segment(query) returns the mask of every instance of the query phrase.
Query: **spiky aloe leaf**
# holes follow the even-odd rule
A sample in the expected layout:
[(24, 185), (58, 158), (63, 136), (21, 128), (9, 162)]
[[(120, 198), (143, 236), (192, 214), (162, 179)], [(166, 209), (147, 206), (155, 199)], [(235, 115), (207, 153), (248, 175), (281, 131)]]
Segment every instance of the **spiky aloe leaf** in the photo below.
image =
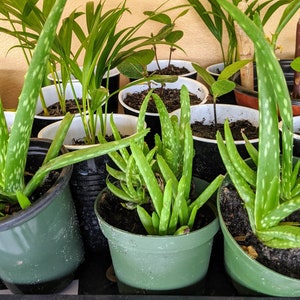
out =
[(36, 47), (26, 76), (21, 94), (19, 98), (19, 102), (13, 126), (10, 135), (8, 143), (5, 169), (1, 172), (4, 172), (4, 191), (9, 192), (13, 192), (19, 190), (23, 190), (24, 186), (24, 179), (23, 179), (32, 126), (34, 118), (36, 104), (46, 69), (50, 51), (56, 34), (56, 29), (66, 2), (66, 0), (57, 0), (50, 13), (46, 21), (42, 32), (40, 36)]

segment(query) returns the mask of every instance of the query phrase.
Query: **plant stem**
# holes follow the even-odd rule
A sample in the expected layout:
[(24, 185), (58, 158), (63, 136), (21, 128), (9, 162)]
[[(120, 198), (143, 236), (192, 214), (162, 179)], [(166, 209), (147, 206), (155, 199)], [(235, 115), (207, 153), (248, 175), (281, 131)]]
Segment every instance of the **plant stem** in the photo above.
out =
[[(295, 71), (294, 73), (294, 77), (293, 94), (293, 99), (300, 99), (300, 72)], [(299, 18), (296, 29), (296, 35), (295, 54), (295, 58), (298, 57), (300, 57), (300, 18)]]
[[(254, 48), (253, 44), (251, 40), (245, 33), (237, 23), (235, 21), (235, 30), (236, 34), (239, 53), (240, 59), (241, 60), (253, 59)], [(240, 70), (241, 85), (246, 88), (252, 90), (254, 89), (253, 62), (249, 63)], [(243, 1), (238, 4), (238, 8), (242, 11), (245, 12), (247, 8), (248, 4)]]

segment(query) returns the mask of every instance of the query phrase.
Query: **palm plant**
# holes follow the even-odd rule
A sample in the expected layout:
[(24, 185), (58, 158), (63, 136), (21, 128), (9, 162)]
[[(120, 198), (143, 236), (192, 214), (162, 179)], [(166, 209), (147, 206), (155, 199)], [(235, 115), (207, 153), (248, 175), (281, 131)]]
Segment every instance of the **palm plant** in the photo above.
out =
[[(151, 61), (154, 57), (153, 45), (158, 44), (171, 44), (165, 39), (173, 30), (174, 24), (165, 21), (170, 18), (166, 15), (168, 11), (184, 7), (187, 5), (181, 5), (165, 9), (160, 8), (169, 1), (166, 1), (154, 11), (147, 14), (145, 18), (137, 24), (125, 28), (119, 29), (118, 24), (125, 14), (130, 12), (126, 6), (126, 1), (124, 1), (114, 8), (108, 11), (104, 11), (105, 5), (105, 1), (101, 1), (95, 6), (94, 2), (87, 2), (85, 13), (88, 34), (85, 34), (78, 22), (74, 19), (74, 32), (80, 43), (80, 47), (74, 52), (74, 58), (67, 59), (72, 73), (82, 84), (82, 93), (83, 107), (81, 115), (86, 135), (85, 140), (87, 144), (93, 144), (96, 140), (96, 125), (98, 121), (101, 123), (102, 134), (106, 132), (105, 124), (107, 109), (107, 103), (111, 97), (119, 91), (109, 94), (108, 86), (109, 84), (109, 78), (107, 78), (106, 87), (101, 87), (101, 83), (104, 75), (114, 68), (123, 64), (127, 65), (134, 61), (143, 64)], [(149, 36), (137, 36), (137, 32), (148, 22), (152, 20), (161, 23), (162, 27), (157, 34), (152, 34)], [(83, 55), (83, 65), (78, 64), (78, 60)]]
[[(221, 50), (222, 58), (225, 66), (232, 63), (237, 60), (239, 60), (238, 49), (238, 40), (235, 29), (234, 20), (231, 15), (226, 13), (223, 6), (216, 0), (208, 0), (210, 7), (206, 8), (199, 0), (187, 0), (194, 8), (198, 15), (218, 42)], [(251, 19), (252, 19), (255, 14), (263, 15), (261, 25), (264, 26), (276, 11), (282, 6), (286, 6), (275, 31), (271, 36), (270, 43), (275, 51), (277, 41), (279, 34), (299, 8), (300, 6), (299, 1), (295, 0), (287, 0), (289, 1), (281, 0), (279, 1), (275, 0), (265, 1), (261, 3), (257, 0), (253, 1), (245, 0), (248, 6), (244, 13)], [(237, 7), (242, 0), (233, 0), (231, 3)], [(224, 43), (224, 38), (228, 38), (228, 46), (225, 48), (226, 43)]]
[(59, 131), (51, 146), (42, 166), (31, 179), (28, 184), (24, 183), (25, 166), (26, 162), (31, 130), (34, 118), (36, 103), (46, 69), (52, 45), (55, 38), (57, 25), (64, 7), (66, 0), (57, 0), (53, 6), (46, 21), (33, 53), (20, 97), (15, 117), (14, 123), (9, 134), (6, 124), (5, 116), (2, 105), (0, 105), (0, 170), (0, 186), (1, 204), (19, 202), (21, 208), (25, 208), (31, 203), (28, 199), (35, 189), (40, 185), (51, 170), (59, 169), (65, 166), (94, 157), (99, 156), (119, 147), (128, 146), (131, 139), (142, 136), (147, 133), (144, 131), (133, 137), (103, 145), (98, 145), (92, 148), (73, 152), (57, 156), (61, 148), (66, 133), (73, 117), (69, 114), (67, 114)]
[[(47, 1), (43, 1), (42, 5), (39, 5), (38, 1), (15, 0), (1, 1), (0, 4), (0, 14), (4, 17), (0, 18), (4, 25), (0, 27), (0, 32), (13, 36), (19, 42), (12, 48), (21, 48), (28, 66), (31, 60), (33, 52), (43, 28), (46, 20), (55, 2), (54, 0)], [(70, 15), (68, 19), (64, 20), (54, 39), (46, 70), (45, 71), (43, 85), (48, 85), (47, 74), (50, 72), (54, 81), (58, 96), (61, 111), (63, 115), (66, 113), (65, 96), (65, 88), (71, 77), (70, 69), (67, 64), (67, 58), (72, 55), (71, 47), (72, 43), (72, 34), (74, 21), (83, 13), (74, 11)], [(48, 109), (43, 97), (43, 93), (40, 93), (40, 97), (45, 115), (49, 115)], [(59, 67), (61, 71), (60, 79), (62, 84), (58, 84), (58, 79), (57, 68)]]
[[(254, 43), (258, 77), (260, 124), (259, 128), (259, 149), (258, 151), (248, 143), (249, 153), (255, 165), (254, 169), (247, 165), (237, 153), (228, 124), (225, 124), (225, 144), (219, 132), (217, 135), (218, 147), (229, 176), (243, 201), (247, 210), (252, 230), (262, 242), (271, 247), (278, 248), (286, 248), (299, 247), (300, 233), (299, 223), (288, 223), (283, 220), (293, 212), (300, 209), (299, 160), (293, 161), (293, 133), (292, 110), (290, 96), (283, 73), (276, 58), (272, 47), (265, 38), (260, 18), (255, 14), (253, 22), (248, 18), (234, 5), (227, 1), (217, 0), (220, 6), (226, 10), (237, 22)], [(282, 140), (280, 144), (278, 125), (278, 110), (282, 121)], [(280, 146), (283, 150), (281, 155)]]

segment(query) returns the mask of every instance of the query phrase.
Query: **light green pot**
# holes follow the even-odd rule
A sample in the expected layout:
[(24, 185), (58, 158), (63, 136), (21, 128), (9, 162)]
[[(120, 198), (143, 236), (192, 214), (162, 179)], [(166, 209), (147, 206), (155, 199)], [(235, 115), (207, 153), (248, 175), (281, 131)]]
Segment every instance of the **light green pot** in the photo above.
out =
[[(300, 297), (300, 280), (285, 276), (270, 269), (253, 259), (245, 253), (229, 232), (223, 219), (220, 209), (220, 202), (218, 197), (217, 205), (221, 228), (224, 238), (224, 261), (226, 270), (228, 274), (232, 279), (235, 286), (240, 294), (249, 295), (261, 294), (270, 296), (291, 297)], [(222, 184), (228, 184), (228, 178), (227, 176)], [(218, 191), (221, 191), (222, 185)]]
[(176, 236), (154, 236), (133, 234), (116, 228), (105, 222), (99, 214), (97, 208), (99, 204), (100, 194), (95, 203), (95, 211), (97, 215), (101, 229), (108, 240), (115, 273), (119, 281), (127, 285), (135, 288), (156, 291), (180, 289), (195, 284), (205, 277), (208, 268), (214, 236), (220, 227), (217, 218), (205, 227), (186, 235)]
[[(84, 253), (76, 216), (68, 183), (72, 172), (72, 167), (68, 167), (63, 169), (54, 185), (28, 208), (19, 212), (14, 215), (0, 221), (0, 277), (11, 291), (15, 293), (35, 294), (52, 293), (58, 292), (67, 286), (74, 278), (74, 273), (83, 260)], [(50, 144), (45, 140), (36, 139), (31, 142), (27, 163), (34, 164), (42, 160)]]

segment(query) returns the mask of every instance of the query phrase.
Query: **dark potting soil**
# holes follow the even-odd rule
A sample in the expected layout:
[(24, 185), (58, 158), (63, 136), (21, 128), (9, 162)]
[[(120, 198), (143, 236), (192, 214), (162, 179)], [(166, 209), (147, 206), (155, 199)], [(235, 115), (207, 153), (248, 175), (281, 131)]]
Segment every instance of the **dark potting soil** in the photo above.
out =
[[(57, 179), (59, 175), (59, 171), (51, 171), (47, 177), (46, 177), (41, 186), (37, 188), (34, 192), (29, 198), (30, 202), (33, 203), (43, 195), (52, 187), (54, 183)], [(21, 210), (21, 208), (18, 203), (14, 204), (7, 204), (3, 209), (2, 206), (0, 212), (3, 216), (7, 216), (17, 212)], [(26, 168), (25, 175), (25, 183), (28, 183), (31, 178), (36, 170), (33, 170), (31, 166)]]
[[(179, 108), (180, 108), (180, 89), (157, 88), (153, 91), (160, 96), (164, 103), (168, 111), (171, 112)], [(132, 93), (128, 93), (124, 101), (127, 105), (134, 109), (139, 110), (145, 98), (149, 91), (145, 89), (144, 91)], [(189, 93), (191, 106), (192, 105), (200, 104), (202, 101), (196, 94)], [(151, 98), (148, 104), (147, 112), (157, 113), (155, 102)]]
[[(105, 221), (110, 224), (117, 228), (136, 234), (141, 234), (146, 235), (147, 233), (144, 228), (139, 219), (136, 209), (129, 210), (131, 209), (126, 208), (122, 205), (122, 201), (114, 195), (108, 190), (101, 195), (101, 199), (98, 203), (97, 209), (100, 214)], [(193, 230), (195, 230), (203, 227), (210, 223), (215, 217), (211, 209), (206, 205), (200, 208), (197, 214)], [(143, 207), (151, 214), (152, 208), (150, 203)], [(191, 195), (191, 199), (195, 199), (195, 197)]]
[(151, 70), (151, 74), (169, 75), (178, 75), (178, 76), (190, 73), (190, 72), (187, 68), (183, 67), (179, 67), (172, 64), (170, 64), (170, 65), (164, 68), (159, 69), (152, 71)]
[[(245, 252), (249, 254), (259, 262), (271, 269), (277, 272), (290, 277), (300, 279), (300, 248), (288, 249), (276, 249), (265, 246), (252, 232), (246, 210), (242, 203), (236, 189), (231, 185), (223, 187), (220, 202), (220, 206), (223, 218), (228, 229), (231, 234)], [(287, 221), (296, 221), (300, 222), (300, 211), (297, 211), (288, 218)]]
[[(47, 107), (50, 116), (62, 116), (63, 114), (59, 102), (57, 102)], [(65, 100), (66, 107), (66, 111), (71, 113), (72, 114), (80, 113), (79, 112), (75, 99), (67, 99), (69, 100)], [(37, 115), (43, 116), (47, 116), (44, 114), (44, 110)], [(78, 99), (79, 106), (82, 102), (82, 99)]]
[[(216, 134), (219, 130), (224, 138), (224, 124), (219, 123), (215, 124), (204, 124), (204, 121), (197, 121), (190, 125), (191, 126), (193, 134), (193, 136), (196, 136), (209, 139), (216, 139)], [(230, 122), (230, 126), (231, 130), (234, 140), (243, 140), (242, 133), (246, 135), (248, 139), (253, 139), (258, 138), (258, 127), (254, 126), (247, 120), (237, 120), (239, 121)]]

